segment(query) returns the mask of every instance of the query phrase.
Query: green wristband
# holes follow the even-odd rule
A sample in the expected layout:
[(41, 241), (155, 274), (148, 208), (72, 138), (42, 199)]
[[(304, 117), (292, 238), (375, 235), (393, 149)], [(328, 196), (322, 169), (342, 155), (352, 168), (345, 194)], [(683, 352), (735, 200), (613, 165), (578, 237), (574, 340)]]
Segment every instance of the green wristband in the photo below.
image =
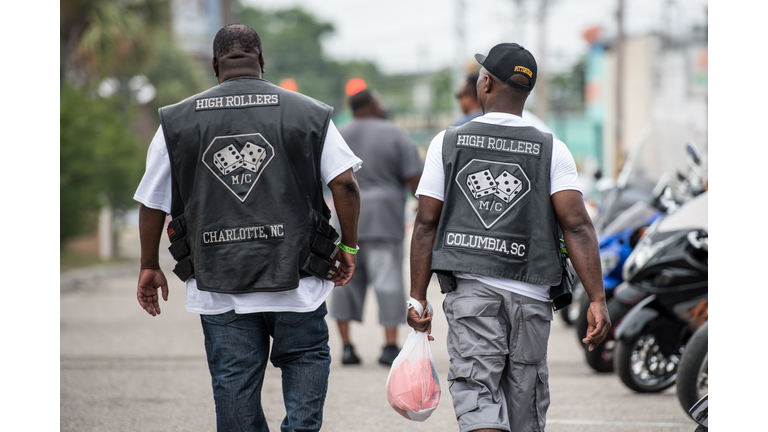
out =
[(352, 248), (345, 245), (340, 242), (337, 245), (340, 249), (348, 253), (353, 254), (357, 254), (359, 248)]

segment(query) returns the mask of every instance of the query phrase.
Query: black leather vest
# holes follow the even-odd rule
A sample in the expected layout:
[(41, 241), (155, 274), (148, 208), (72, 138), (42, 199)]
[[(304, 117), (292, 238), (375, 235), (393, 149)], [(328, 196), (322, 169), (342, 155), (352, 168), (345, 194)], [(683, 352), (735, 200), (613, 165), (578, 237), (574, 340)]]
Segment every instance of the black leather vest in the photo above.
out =
[(437, 230), (431, 265), (433, 271), (459, 271), (552, 286), (559, 285), (562, 274), (559, 247), (558, 225), (550, 199), (550, 172), (553, 143), (552, 135), (544, 133), (533, 127), (508, 127), (475, 122), (469, 122), (461, 126), (449, 128), (444, 135), (442, 156), (445, 172), (445, 198)]
[(240, 293), (289, 290), (298, 287), (300, 278), (309, 275), (300, 271), (308, 256), (314, 229), (312, 225), (318, 214), (330, 215), (323, 201), (320, 171), (320, 156), (333, 110), (329, 106), (298, 93), (285, 90), (262, 79), (251, 77), (237, 77), (174, 105), (159, 109), (171, 164), (173, 194), (172, 217), (182, 219), (197, 286), (200, 290), (225, 293)]

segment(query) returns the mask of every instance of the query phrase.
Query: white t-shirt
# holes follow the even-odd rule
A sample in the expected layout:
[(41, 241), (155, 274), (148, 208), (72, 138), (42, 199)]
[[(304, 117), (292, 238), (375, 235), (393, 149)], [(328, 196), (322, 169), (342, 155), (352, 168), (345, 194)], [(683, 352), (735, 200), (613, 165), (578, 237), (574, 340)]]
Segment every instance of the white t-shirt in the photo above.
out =
[[(444, 202), (444, 183), (445, 175), (442, 160), (442, 147), (445, 130), (435, 136), (429, 145), (422, 175), (416, 193), (418, 198), (421, 194)], [(551, 166), (550, 170), (551, 186), (550, 195), (563, 190), (575, 190), (580, 192), (578, 175), (573, 157), (567, 147), (561, 140), (554, 139)], [(491, 286), (510, 291), (542, 301), (549, 301), (549, 286), (527, 283), (510, 279), (505, 279), (470, 273), (454, 272), (455, 277), (477, 280)], [(536, 126), (527, 120), (512, 114), (493, 112), (476, 118), (470, 121), (511, 127)]]
[[(334, 286), (333, 282), (314, 277), (301, 278), (298, 288), (280, 292), (267, 292), (236, 294), (224, 294), (198, 290), (195, 279), (187, 280), (186, 310), (193, 313), (206, 314), (221, 314), (234, 309), (237, 314), (264, 312), (308, 312), (316, 310), (327, 298)], [(135, 200), (150, 208), (170, 213), (172, 196), (171, 189), (171, 167), (163, 132), (160, 126), (149, 147), (145, 174), (134, 196)], [(351, 168), (355, 171), (359, 170), (363, 161), (353, 154), (331, 120), (327, 133), (321, 157), (321, 177), (326, 185), (341, 173)]]

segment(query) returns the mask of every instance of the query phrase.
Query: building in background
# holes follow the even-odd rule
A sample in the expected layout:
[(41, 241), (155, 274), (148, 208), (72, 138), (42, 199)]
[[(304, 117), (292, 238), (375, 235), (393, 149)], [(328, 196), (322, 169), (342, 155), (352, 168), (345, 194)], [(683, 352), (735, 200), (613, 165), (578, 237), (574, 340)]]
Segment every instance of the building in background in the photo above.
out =
[(212, 56), (212, 42), (218, 30), (226, 24), (234, 22), (234, 7), (237, 0), (171, 0), (172, 16), (171, 21), (174, 39), (178, 46), (197, 60), (209, 64)]
[(691, 33), (673, 40), (655, 33), (626, 39), (624, 45), (624, 65), (621, 77), (621, 142), (617, 142), (615, 131), (617, 115), (615, 100), (616, 96), (616, 52), (609, 48), (605, 53), (603, 64), (604, 79), (602, 84), (603, 97), (600, 102), (603, 113), (601, 166), (605, 175), (616, 178), (627, 155), (633, 152), (637, 153), (637, 160), (649, 181), (656, 181), (664, 173), (674, 174), (675, 170), (684, 170), (685, 143), (692, 139), (703, 153), (706, 168), (707, 143), (707, 58), (708, 48), (706, 34)]
[[(652, 33), (625, 38), (623, 42), (623, 66), (619, 84), (617, 81), (616, 40), (603, 38), (599, 27), (593, 27), (584, 32), (584, 36), (591, 46), (584, 59), (584, 111), (557, 112), (557, 100), (552, 103), (554, 109), (548, 120), (551, 127), (568, 146), (574, 156), (580, 172), (590, 177), (599, 170), (603, 176), (612, 179), (617, 178), (628, 155), (635, 153), (637, 162), (632, 179), (652, 186), (665, 172), (673, 177), (676, 171), (685, 172), (685, 143), (691, 139), (703, 153), (705, 173), (707, 154), (707, 102), (708, 98), (707, 75), (708, 46), (706, 28), (694, 28), (673, 37), (664, 34)], [(616, 132), (617, 104), (617, 88), (621, 87), (621, 134)]]

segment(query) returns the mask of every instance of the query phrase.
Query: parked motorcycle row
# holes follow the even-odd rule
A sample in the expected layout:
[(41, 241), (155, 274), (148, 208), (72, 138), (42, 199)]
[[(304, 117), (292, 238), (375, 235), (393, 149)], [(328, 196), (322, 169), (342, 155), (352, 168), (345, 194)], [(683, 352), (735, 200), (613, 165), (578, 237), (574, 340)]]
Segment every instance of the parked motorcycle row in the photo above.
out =
[[(680, 405), (706, 431), (708, 378), (707, 360), (708, 276), (708, 193), (703, 186), (700, 153), (693, 142), (686, 144), (689, 171), (687, 175), (677, 172), (677, 181), (673, 183), (664, 175), (650, 192), (620, 182), (606, 194), (595, 223), (598, 236), (606, 300), (612, 328), (605, 340), (592, 351), (584, 350), (587, 364), (597, 372), (615, 372), (627, 388), (643, 393), (659, 392), (676, 385)], [(588, 324), (585, 316), (590, 301), (576, 277), (572, 304), (560, 314), (566, 323), (575, 327), (579, 342), (585, 337)]]

